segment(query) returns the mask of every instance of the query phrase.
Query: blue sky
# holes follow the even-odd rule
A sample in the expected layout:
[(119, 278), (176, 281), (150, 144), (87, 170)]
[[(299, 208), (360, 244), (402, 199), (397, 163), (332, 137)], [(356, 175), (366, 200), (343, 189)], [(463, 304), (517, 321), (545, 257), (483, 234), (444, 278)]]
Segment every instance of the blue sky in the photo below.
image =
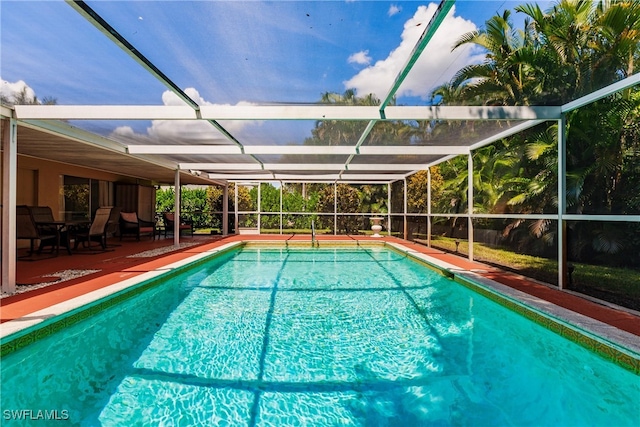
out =
[[(179, 86), (202, 104), (317, 102), (325, 91), (340, 92), (353, 87), (360, 96), (371, 92), (383, 99), (433, 13), (437, 3), (413, 1), (394, 2), (386, 1), (155, 1), (88, 1), (89, 5)], [(3, 95), (26, 86), (39, 98), (52, 97), (60, 104), (180, 104), (166, 88), (61, 0), (40, 1), (2, 0), (0, 4), (1, 36), (0, 75)], [(449, 80), (461, 66), (481, 59), (480, 52), (470, 47), (451, 52), (451, 45), (460, 35), (478, 28), (492, 15), (522, 2), (477, 0), (458, 2), (398, 93), (398, 103), (413, 105), (426, 103), (432, 88)], [(135, 125), (135, 133), (153, 133), (153, 125)], [(521, 22), (521, 17), (514, 13), (514, 22)], [(156, 131), (166, 126), (159, 122)]]

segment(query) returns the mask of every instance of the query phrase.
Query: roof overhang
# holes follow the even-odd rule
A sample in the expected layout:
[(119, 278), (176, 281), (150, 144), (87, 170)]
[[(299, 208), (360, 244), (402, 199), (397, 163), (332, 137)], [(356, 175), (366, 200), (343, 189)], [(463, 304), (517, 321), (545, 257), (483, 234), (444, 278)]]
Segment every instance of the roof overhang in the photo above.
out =
[[(90, 132), (79, 129), (60, 121), (26, 121), (18, 120), (18, 138), (17, 151), (19, 155), (107, 172), (126, 177), (150, 182), (159, 185), (172, 185), (175, 181), (175, 174), (179, 167), (178, 163), (172, 163), (146, 157), (142, 155), (132, 155), (128, 153), (126, 147), (113, 141)], [(186, 185), (222, 185), (224, 181), (215, 180), (201, 174), (195, 174), (187, 170), (180, 170), (180, 183)], [(2, 106), (2, 120), (11, 118), (12, 109)]]

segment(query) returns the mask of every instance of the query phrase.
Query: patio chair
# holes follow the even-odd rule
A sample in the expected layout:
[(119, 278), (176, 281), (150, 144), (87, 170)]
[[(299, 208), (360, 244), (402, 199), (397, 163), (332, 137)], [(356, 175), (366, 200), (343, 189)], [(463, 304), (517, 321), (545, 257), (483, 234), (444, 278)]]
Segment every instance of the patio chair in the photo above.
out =
[(120, 219), (119, 223), (120, 227), (120, 241), (125, 235), (135, 236), (138, 241), (140, 240), (140, 236), (144, 234), (150, 234), (155, 241), (155, 222), (142, 220), (138, 217), (136, 212), (120, 212)]
[[(114, 237), (118, 234), (120, 227), (120, 217), (121, 207), (111, 207), (111, 211), (107, 226), (106, 233), (107, 237)], [(106, 245), (109, 247), (116, 247), (121, 245), (113, 243), (111, 243)]]
[(52, 209), (48, 206), (30, 206), (29, 208), (36, 223), (54, 223), (56, 222), (52, 212)]
[(111, 207), (111, 211), (107, 227), (107, 234), (113, 236), (117, 234), (119, 230), (119, 224), (121, 208), (119, 207)]
[(58, 221), (54, 218), (51, 207), (47, 206), (30, 206), (29, 208), (32, 214), (33, 218), (40, 233), (45, 235), (60, 234), (60, 246), (65, 246), (70, 256), (71, 252), (69, 240), (69, 230), (65, 221)]
[(51, 252), (56, 251), (56, 255), (59, 255), (60, 239), (60, 233), (56, 228), (43, 229), (38, 228), (33, 216), (31, 209), (26, 205), (16, 206), (16, 239), (30, 239), (30, 246), (29, 255), (34, 254), (34, 246), (37, 239), (40, 243), (37, 252), (39, 254), (45, 246), (51, 246)]
[(106, 251), (106, 237), (108, 223), (112, 208), (110, 207), (102, 207), (97, 209), (95, 216), (89, 228), (76, 230), (75, 235), (75, 241), (74, 250), (77, 249), (80, 243), (89, 250), (98, 250), (98, 245), (91, 245), (91, 242), (96, 241), (99, 243), (99, 247), (104, 251)]
[(56, 221), (53, 215), (52, 210), (49, 206), (29, 206), (32, 216), (40, 233), (45, 234), (54, 234), (60, 231), (61, 226), (56, 225)]
[[(167, 234), (173, 234), (174, 230), (175, 220), (175, 212), (163, 212), (164, 230), (164, 236), (167, 237)], [(180, 218), (179, 231), (181, 234), (182, 230), (189, 230), (191, 237), (193, 237), (193, 223), (192, 221)]]

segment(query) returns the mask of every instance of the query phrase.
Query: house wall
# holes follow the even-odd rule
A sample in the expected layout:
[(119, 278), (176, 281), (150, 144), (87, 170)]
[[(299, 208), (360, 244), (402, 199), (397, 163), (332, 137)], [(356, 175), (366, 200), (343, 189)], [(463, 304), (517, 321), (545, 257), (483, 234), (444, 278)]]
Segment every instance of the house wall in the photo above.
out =
[[(59, 218), (61, 209), (61, 200), (62, 176), (66, 175), (118, 183), (136, 183), (135, 179), (120, 175), (67, 164), (18, 155), (17, 162), (17, 184), (16, 205), (30, 205), (51, 206), (55, 219), (60, 220), (65, 218)], [(145, 197), (154, 197), (145, 204), (155, 208), (155, 191), (143, 193)], [(18, 240), (17, 244), (18, 248), (28, 247), (29, 241)], [(0, 162), (0, 186), (2, 179), (2, 162)]]
[[(62, 186), (62, 176), (67, 175), (113, 182), (132, 182), (129, 178), (119, 175), (61, 163), (48, 161), (24, 156), (18, 156), (17, 204), (24, 204), (50, 206), (57, 220), (60, 211), (61, 203), (60, 190)], [(29, 177), (33, 177), (34, 183), (30, 182)]]
[(132, 184), (125, 184), (117, 183), (115, 187), (115, 206), (121, 207), (123, 212), (136, 212), (139, 218), (146, 221), (153, 221), (155, 218), (155, 188), (151, 186)]

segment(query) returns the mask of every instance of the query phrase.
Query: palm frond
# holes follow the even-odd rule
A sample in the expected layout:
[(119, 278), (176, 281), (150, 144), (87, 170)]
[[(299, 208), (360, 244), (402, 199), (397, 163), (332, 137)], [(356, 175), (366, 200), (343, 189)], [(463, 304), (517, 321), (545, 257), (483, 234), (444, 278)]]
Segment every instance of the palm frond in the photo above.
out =
[(452, 51), (463, 45), (471, 43), (476, 44), (482, 46), (482, 42), (480, 38), (482, 34), (478, 31), (472, 31), (464, 34), (456, 41), (452, 48)]
[(620, 253), (625, 247), (624, 240), (626, 236), (622, 233), (621, 233), (619, 228), (605, 226), (594, 232), (594, 237), (592, 241), (592, 248), (597, 252), (612, 254)]

